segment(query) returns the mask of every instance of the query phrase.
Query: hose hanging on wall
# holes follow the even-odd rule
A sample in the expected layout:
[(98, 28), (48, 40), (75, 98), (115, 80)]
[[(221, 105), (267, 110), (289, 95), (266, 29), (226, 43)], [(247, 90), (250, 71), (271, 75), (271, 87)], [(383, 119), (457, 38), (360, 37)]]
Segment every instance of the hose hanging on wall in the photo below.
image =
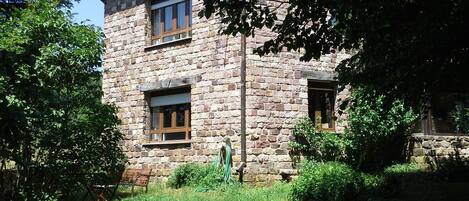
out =
[(225, 138), (225, 144), (221, 147), (219, 152), (218, 155), (213, 162), (213, 165), (216, 167), (223, 168), (224, 182), (226, 183), (230, 182), (231, 178), (232, 158), (231, 147), (231, 143), (229, 138)]

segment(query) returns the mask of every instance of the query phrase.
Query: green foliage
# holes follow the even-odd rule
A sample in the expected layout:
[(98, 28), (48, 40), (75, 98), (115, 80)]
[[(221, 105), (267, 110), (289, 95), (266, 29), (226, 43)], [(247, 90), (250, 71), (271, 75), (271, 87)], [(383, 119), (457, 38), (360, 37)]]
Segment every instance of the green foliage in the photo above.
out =
[(395, 100), (377, 92), (370, 88), (363, 87), (353, 88), (351, 99), (351, 105), (347, 111), (349, 115), (349, 127), (346, 131), (351, 146), (348, 147), (348, 154), (351, 164), (355, 164), (361, 169), (373, 169), (383, 167), (402, 157), (406, 135), (417, 116), (413, 112), (411, 108), (405, 106), (403, 101), (399, 100)]
[(361, 196), (363, 198), (386, 197), (394, 197), (403, 191), (403, 184), (413, 180), (413, 182), (421, 181), (423, 182), (422, 178), (426, 177), (422, 167), (416, 164), (396, 164), (385, 168), (384, 171), (372, 174), (362, 173), (362, 177), (364, 181), (364, 190)]
[(296, 201), (316, 200), (317, 201), (350, 201), (357, 200), (363, 185), (363, 181), (360, 174), (347, 165), (336, 162), (328, 162), (326, 163), (312, 163), (304, 165), (298, 178), (292, 185), (291, 195), (291, 200)]
[(388, 167), (384, 169), (383, 174), (385, 181), (384, 185), (379, 189), (386, 194), (390, 196), (398, 194), (403, 191), (404, 186), (402, 185), (406, 182), (411, 181), (415, 182), (418, 181), (423, 181), (425, 175), (422, 166), (417, 164), (409, 163), (405, 163), (403, 164), (396, 164)]
[(384, 170), (384, 174), (387, 175), (401, 175), (412, 174), (421, 173), (423, 168), (422, 167), (421, 165), (413, 163), (405, 163), (403, 164), (396, 164), (385, 168)]
[(341, 161), (345, 160), (345, 152), (348, 141), (344, 137), (344, 135), (330, 132), (326, 132), (322, 131), (316, 132), (315, 127), (311, 120), (307, 117), (298, 121), (295, 125), (293, 132), (293, 136), (295, 137), (295, 141), (291, 141), (289, 144), (292, 149), (292, 153), (297, 154), (303, 155), (306, 159), (316, 161), (322, 162), (327, 161)]
[(469, 132), (469, 108), (465, 106), (462, 102), (458, 102), (457, 104), (456, 102), (455, 108), (451, 111), (449, 115), (451, 121), (454, 126), (457, 133), (464, 133), (468, 134)]
[[(203, 0), (204, 7), (199, 14), (208, 18), (214, 15), (227, 25), (221, 27), (221, 32), (228, 35), (235, 35), (240, 33), (253, 36), (256, 30), (270, 30), (277, 35), (265, 41), (263, 45), (254, 51), (262, 56), (271, 53), (275, 54), (285, 49), (289, 51), (299, 51), (303, 52), (302, 60), (318, 59), (322, 55), (343, 50), (352, 50), (353, 57), (342, 61), (337, 69), (339, 82), (344, 86), (349, 85), (356, 86), (363, 85), (374, 86), (378, 91), (385, 92), (392, 91), (396, 97), (413, 100), (412, 104), (418, 104), (424, 89), (431, 90), (440, 87), (449, 82), (457, 86), (467, 86), (465, 70), (469, 62), (469, 49), (465, 48), (469, 46), (466, 30), (459, 27), (469, 27), (469, 21), (465, 14), (469, 12), (469, 2), (464, 0), (432, 1), (371, 1), (367, 0), (345, 1), (300, 0), (292, 1), (277, 1), (270, 3), (265, 3), (260, 0), (243, 1)], [(308, 24), (304, 22), (315, 22)]]
[(199, 176), (200, 169), (204, 167), (196, 164), (190, 163), (188, 164), (184, 164), (177, 167), (170, 176), (167, 183), (170, 187), (175, 188), (179, 188), (187, 185), (191, 182), (190, 181)]
[(101, 56), (103, 52), (103, 33), (98, 27), (74, 23), (69, 8), (59, 7), (59, 1), (34, 0), (21, 9), (13, 9), (8, 17), (0, 15), (0, 160), (2, 164), (13, 163), (18, 173), (12, 199), (25, 200), (44, 195), (48, 197), (62, 196), (77, 189), (78, 183), (87, 183), (91, 178), (77, 175), (84, 173), (96, 173), (105, 174), (116, 171), (124, 165), (125, 158), (118, 144), (124, 138), (118, 128), (119, 120), (114, 106), (101, 103), (101, 73), (96, 68), (101, 65)]
[(439, 159), (437, 162), (437, 168), (436, 173), (439, 177), (449, 181), (452, 182), (469, 182), (469, 159), (465, 157), (461, 157), (458, 151), (456, 154), (453, 154), (446, 158)]
[(171, 175), (168, 180), (168, 185), (173, 188), (180, 188), (185, 186), (189, 186), (193, 187), (198, 191), (206, 191), (215, 189), (219, 187), (225, 183), (224, 178), (223, 170), (224, 169), (208, 165), (202, 165), (193, 163), (189, 163), (178, 166)]
[(384, 195), (387, 193), (386, 182), (385, 178), (380, 174), (370, 174), (362, 173), (362, 178), (364, 182), (364, 186), (363, 191), (364, 195), (361, 196), (364, 197), (372, 197), (376, 195)]

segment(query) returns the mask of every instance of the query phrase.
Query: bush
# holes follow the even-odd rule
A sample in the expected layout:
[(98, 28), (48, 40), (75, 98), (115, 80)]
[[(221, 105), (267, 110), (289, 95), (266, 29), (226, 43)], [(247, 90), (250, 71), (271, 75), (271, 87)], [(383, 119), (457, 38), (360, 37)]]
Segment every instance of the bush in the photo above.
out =
[(295, 137), (295, 141), (290, 142), (290, 146), (292, 149), (292, 153), (298, 155), (302, 155), (308, 160), (321, 162), (332, 161), (342, 161), (346, 158), (345, 153), (347, 142), (344, 135), (330, 132), (325, 132), (321, 131), (317, 132), (313, 123), (308, 117), (306, 117), (297, 122), (293, 130), (293, 136)]
[(452, 124), (455, 128), (456, 133), (463, 133), (468, 134), (469, 132), (469, 107), (466, 106), (468, 105), (461, 102), (457, 102), (454, 108), (450, 113), (449, 116)]
[(170, 187), (175, 188), (179, 188), (188, 185), (192, 178), (193, 179), (199, 175), (200, 166), (196, 164), (188, 163), (190, 164), (185, 164), (178, 166), (170, 176), (167, 183)]
[(384, 179), (384, 183), (381, 188), (381, 192), (386, 195), (390, 196), (398, 194), (399, 192), (403, 190), (403, 183), (406, 181), (410, 181), (414, 182), (424, 179), (423, 167), (417, 164), (409, 163), (405, 163), (403, 164), (396, 164), (385, 168), (383, 173)]
[(410, 174), (417, 174), (422, 173), (423, 169), (423, 167), (418, 164), (412, 163), (406, 163), (402, 164), (396, 164), (385, 168), (384, 173), (386, 175), (397, 175), (402, 176)]
[(447, 180), (451, 182), (465, 182), (469, 181), (469, 159), (465, 158), (462, 158), (459, 153), (460, 152), (456, 152), (456, 154), (452, 154), (447, 158), (443, 158), (436, 161), (437, 162), (437, 166), (436, 173), (439, 177)]
[(363, 181), (360, 175), (350, 167), (344, 164), (336, 162), (318, 163), (309, 163), (304, 164), (301, 170), (301, 173), (297, 180), (293, 183), (291, 193), (291, 200), (298, 201), (310, 200), (321, 201), (350, 201), (357, 200), (360, 192), (363, 186)]
[(380, 174), (370, 174), (362, 173), (362, 178), (364, 182), (364, 186), (363, 190), (365, 194), (366, 197), (370, 197), (373, 196), (386, 194), (386, 190), (385, 185), (386, 187), (386, 181), (384, 177)]
[(196, 188), (197, 191), (206, 191), (214, 189), (220, 186), (224, 183), (223, 175), (223, 171), (221, 168), (217, 168), (209, 165), (203, 165), (191, 163), (187, 163), (189, 164), (184, 164), (177, 167), (171, 175), (168, 180), (168, 185), (173, 188), (180, 188), (184, 186), (190, 186)]
[(403, 101), (397, 100), (392, 97), (377, 93), (375, 90), (364, 87), (357, 87), (352, 92), (351, 101), (351, 105), (348, 109), (349, 119), (349, 127), (346, 131), (350, 144), (347, 153), (350, 159), (350, 163), (355, 165), (362, 170), (376, 170), (403, 159), (403, 154), (405, 147), (406, 135), (417, 116), (414, 113), (410, 107), (405, 106)]

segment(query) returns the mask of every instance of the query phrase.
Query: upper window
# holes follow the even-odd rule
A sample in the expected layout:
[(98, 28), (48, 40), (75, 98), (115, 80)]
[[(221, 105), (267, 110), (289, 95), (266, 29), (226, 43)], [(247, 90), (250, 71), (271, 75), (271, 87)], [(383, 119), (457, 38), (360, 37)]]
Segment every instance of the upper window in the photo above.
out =
[(190, 130), (190, 93), (179, 93), (177, 94), (163, 95), (153, 96), (150, 101), (151, 113), (151, 120), (150, 129), (146, 132), (149, 136), (148, 138), (152, 142), (189, 142), (191, 137)]
[(334, 114), (335, 92), (335, 88), (333, 84), (329, 82), (308, 82), (308, 109), (309, 117), (313, 120), (315, 125), (317, 129), (324, 130), (335, 130), (334, 119)]
[(151, 40), (153, 45), (157, 45), (192, 37), (191, 27), (192, 25), (192, 0), (152, 0), (151, 13), (152, 35)]

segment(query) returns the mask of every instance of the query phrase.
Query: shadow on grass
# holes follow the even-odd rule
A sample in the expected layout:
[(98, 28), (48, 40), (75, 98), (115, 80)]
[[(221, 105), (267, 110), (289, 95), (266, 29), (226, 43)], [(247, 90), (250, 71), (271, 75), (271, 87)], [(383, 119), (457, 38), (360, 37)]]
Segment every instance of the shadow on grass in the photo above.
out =
[(469, 162), (468, 158), (461, 158), (458, 152), (447, 157), (433, 160), (429, 167), (425, 168), (414, 168), (410, 167), (398, 169), (400, 167), (393, 169), (392, 167), (384, 171), (383, 176), (384, 180), (383, 185), (379, 186), (380, 189), (374, 193), (373, 199), (367, 199), (369, 200), (402, 201), (469, 201)]

